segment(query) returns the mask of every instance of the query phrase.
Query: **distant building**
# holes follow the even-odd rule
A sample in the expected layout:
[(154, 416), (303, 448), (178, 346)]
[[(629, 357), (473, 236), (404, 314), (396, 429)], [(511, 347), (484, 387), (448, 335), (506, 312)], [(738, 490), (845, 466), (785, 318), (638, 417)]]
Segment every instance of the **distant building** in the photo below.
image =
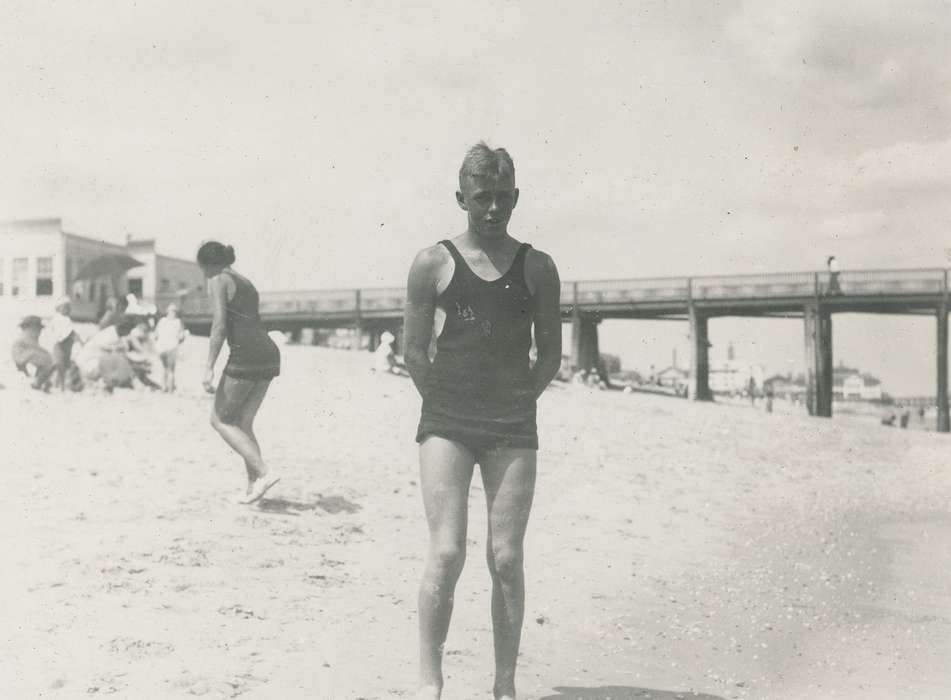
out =
[(883, 398), (882, 382), (876, 377), (868, 373), (841, 364), (833, 369), (833, 398), (839, 400), (879, 401)]
[(764, 379), (764, 384), (769, 382), (773, 391), (774, 397), (782, 399), (799, 400), (804, 400), (806, 389), (806, 383), (803, 375), (793, 376), (791, 373), (786, 375), (773, 375)]
[(680, 389), (687, 386), (689, 382), (690, 374), (688, 370), (679, 367), (671, 366), (662, 370), (655, 375), (657, 384), (662, 386)]
[[(840, 364), (833, 372), (833, 399), (840, 401), (880, 401), (885, 397), (880, 380), (871, 374), (854, 368), (850, 368)], [(777, 398), (804, 399), (806, 391), (806, 381), (803, 375), (794, 376), (790, 375), (773, 375), (765, 380), (772, 385), (774, 394)]]
[(726, 362), (710, 365), (709, 372), (709, 386), (712, 393), (729, 394), (742, 394), (748, 390), (750, 379), (754, 380), (757, 390), (761, 392), (765, 375), (764, 368), (760, 365), (729, 358)]
[[(124, 245), (64, 231), (59, 217), (0, 222), (0, 316), (7, 318), (33, 314), (49, 316), (55, 299), (69, 295), (73, 301), (73, 316), (80, 320), (92, 320), (100, 315), (108, 297), (134, 293), (138, 297), (161, 308), (174, 299), (191, 294), (204, 293), (205, 287), (204, 277), (196, 262), (157, 254), (154, 240), (140, 241), (128, 240)], [(122, 273), (81, 280), (75, 279), (81, 270), (93, 260), (108, 255), (127, 255), (144, 264)]]
[(130, 269), (127, 274), (128, 291), (134, 293), (139, 297), (154, 302), (198, 293), (203, 295), (206, 287), (204, 275), (195, 261), (157, 254), (154, 239), (137, 240), (129, 239), (126, 244), (127, 253), (141, 262), (143, 266)]

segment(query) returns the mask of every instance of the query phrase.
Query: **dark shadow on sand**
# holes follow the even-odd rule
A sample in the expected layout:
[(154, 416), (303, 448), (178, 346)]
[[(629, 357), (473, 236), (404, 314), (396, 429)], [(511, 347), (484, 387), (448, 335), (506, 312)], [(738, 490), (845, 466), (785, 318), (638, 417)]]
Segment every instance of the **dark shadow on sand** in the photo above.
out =
[(259, 511), (266, 513), (297, 516), (304, 512), (314, 511), (319, 508), (325, 512), (334, 515), (342, 512), (350, 514), (358, 512), (363, 507), (340, 496), (325, 496), (319, 495), (315, 501), (308, 503), (279, 498), (263, 498), (258, 504)]
[(557, 694), (540, 697), (539, 700), (726, 700), (722, 697), (710, 694), (685, 691), (663, 690), (638, 687), (622, 686), (576, 687), (554, 686)]

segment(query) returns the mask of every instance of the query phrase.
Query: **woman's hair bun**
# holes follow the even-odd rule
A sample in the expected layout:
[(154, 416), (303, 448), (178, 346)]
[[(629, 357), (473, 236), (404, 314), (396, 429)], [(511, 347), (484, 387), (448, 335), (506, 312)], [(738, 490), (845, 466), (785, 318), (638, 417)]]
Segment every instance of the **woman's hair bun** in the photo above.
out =
[(221, 267), (233, 264), (236, 258), (233, 247), (216, 241), (208, 241), (201, 245), (198, 251), (196, 258), (199, 265), (210, 267)]

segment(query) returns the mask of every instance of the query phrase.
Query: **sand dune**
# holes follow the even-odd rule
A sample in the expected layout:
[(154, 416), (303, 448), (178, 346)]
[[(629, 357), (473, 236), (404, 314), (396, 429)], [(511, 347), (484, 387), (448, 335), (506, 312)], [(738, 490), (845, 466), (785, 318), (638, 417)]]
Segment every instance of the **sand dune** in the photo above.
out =
[[(115, 395), (39, 395), (4, 373), (0, 395), (6, 468), (0, 499), (0, 532), (4, 553), (0, 697), (380, 698), (409, 697), (415, 677), (415, 594), (425, 543), (413, 440), (419, 401), (409, 381), (369, 374), (369, 355), (307, 347), (284, 347), (284, 372), (262, 409), (257, 429), (266, 455), (286, 476), (259, 507), (236, 506), (229, 500), (243, 485), (243, 467), (207, 425), (210, 400), (199, 388), (203, 340), (193, 339), (182, 364), (179, 396), (119, 390)], [(554, 388), (540, 402), (540, 479), (527, 545), (529, 594), (519, 678), (522, 697), (535, 699), (942, 698), (951, 696), (951, 676), (945, 660), (951, 649), (951, 520), (948, 436), (759, 412), (744, 406), (700, 405), (658, 397)], [(471, 500), (470, 557), (457, 592), (455, 617), (447, 647), (447, 699), (490, 698), (492, 664), (482, 490), (476, 477)]]

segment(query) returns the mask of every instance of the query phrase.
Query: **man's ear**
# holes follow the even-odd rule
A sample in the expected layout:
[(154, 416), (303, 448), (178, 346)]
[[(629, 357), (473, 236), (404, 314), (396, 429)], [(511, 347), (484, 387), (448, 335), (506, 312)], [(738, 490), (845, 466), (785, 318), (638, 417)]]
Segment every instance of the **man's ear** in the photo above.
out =
[(456, 193), (456, 199), (458, 204), (461, 209), (467, 211), (467, 206), (462, 192), (457, 190)]
[(519, 190), (518, 188), (514, 188), (513, 209), (517, 205), (519, 197)]

